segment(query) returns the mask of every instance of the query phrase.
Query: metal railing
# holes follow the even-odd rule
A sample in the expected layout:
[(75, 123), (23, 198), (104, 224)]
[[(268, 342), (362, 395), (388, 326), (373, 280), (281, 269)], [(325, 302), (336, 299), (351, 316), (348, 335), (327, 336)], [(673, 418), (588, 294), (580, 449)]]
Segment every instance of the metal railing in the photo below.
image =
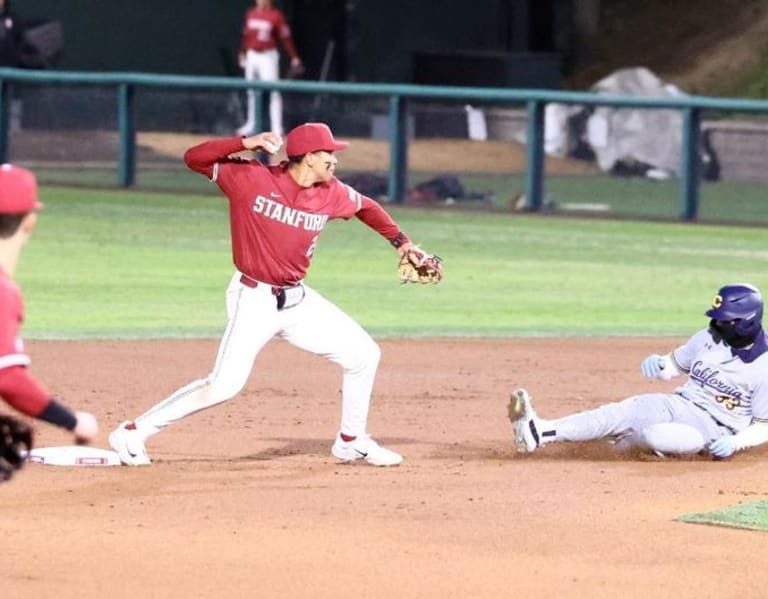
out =
[[(747, 113), (768, 113), (768, 101), (690, 96), (667, 98), (634, 97), (560, 91), (361, 83), (293, 81), (260, 82), (228, 77), (212, 77), (150, 74), (146, 73), (38, 71), (0, 68), (0, 161), (6, 162), (8, 152), (10, 84), (17, 82), (28, 84), (58, 84), (115, 86), (119, 134), (118, 161), (118, 186), (131, 187), (135, 183), (136, 160), (136, 130), (134, 120), (134, 92), (137, 87), (183, 88), (241, 90), (253, 89), (256, 95), (257, 106), (264, 105), (266, 94), (273, 90), (295, 93), (389, 97), (389, 121), (390, 165), (387, 196), (395, 203), (403, 202), (406, 190), (408, 145), (406, 126), (409, 99), (458, 100), (481, 102), (506, 102), (525, 103), (528, 115), (527, 130), (525, 192), (526, 210), (537, 211), (542, 208), (544, 195), (544, 110), (547, 103), (646, 109), (673, 109), (681, 112), (683, 121), (679, 195), (679, 219), (694, 220), (698, 213), (700, 176), (699, 169), (699, 153), (701, 130), (701, 110), (714, 110)], [(256, 130), (261, 130), (264, 116), (261, 112), (257, 117)]]

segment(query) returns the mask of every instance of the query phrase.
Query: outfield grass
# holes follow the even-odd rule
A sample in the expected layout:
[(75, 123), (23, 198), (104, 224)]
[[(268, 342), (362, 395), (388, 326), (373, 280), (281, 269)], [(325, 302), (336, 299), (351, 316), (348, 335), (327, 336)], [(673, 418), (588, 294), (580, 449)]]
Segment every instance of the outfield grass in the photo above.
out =
[[(332, 223), (321, 239), (307, 282), (338, 304), (377, 336), (470, 335), (474, 336), (685, 335), (706, 323), (703, 313), (719, 284), (745, 280), (766, 288), (768, 253), (763, 229), (601, 220), (392, 208), (392, 214), (417, 243), (445, 258), (446, 279), (438, 286), (398, 285), (395, 253), (382, 238), (355, 219)], [(226, 203), (218, 194), (189, 196), (43, 187), (41, 194), (46, 206), (32, 241), (26, 248), (16, 276), (24, 289), (27, 307), (26, 338), (38, 338), (219, 336), (225, 323), (224, 292), (232, 271)]]
[[(620, 177), (603, 174), (597, 175), (557, 175), (549, 172), (544, 180), (546, 200), (571, 211), (601, 204), (605, 210), (602, 214), (619, 217), (677, 220), (682, 210), (680, 203), (680, 184), (679, 180), (656, 181), (641, 177)], [(700, 186), (699, 218), (703, 221), (737, 224), (746, 223), (768, 225), (768, 202), (764, 184), (726, 181), (713, 183), (703, 182)], [(525, 173), (473, 174), (456, 171), (466, 193), (490, 195), (490, 207), (503, 210), (509, 209), (512, 199), (525, 192)], [(210, 194), (214, 186), (203, 177), (195, 176), (182, 164), (175, 168), (138, 169), (136, 180), (137, 189), (167, 193)], [(89, 167), (80, 169), (35, 169), (42, 183), (53, 185), (75, 185), (90, 187), (114, 188), (117, 184), (117, 167), (110, 169)], [(437, 172), (410, 172), (408, 187), (445, 174)]]

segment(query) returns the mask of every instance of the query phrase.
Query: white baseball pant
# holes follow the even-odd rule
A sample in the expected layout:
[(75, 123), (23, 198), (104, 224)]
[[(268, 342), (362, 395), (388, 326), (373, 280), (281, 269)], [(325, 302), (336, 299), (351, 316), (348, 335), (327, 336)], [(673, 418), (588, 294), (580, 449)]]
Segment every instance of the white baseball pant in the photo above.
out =
[[(622, 401), (603, 405), (595, 409), (581, 412), (558, 419), (541, 421), (540, 430), (541, 437), (544, 442), (557, 441), (585, 441), (611, 437), (619, 438), (622, 447), (636, 447), (673, 454), (698, 453), (712, 441), (732, 431), (715, 420), (704, 410), (676, 393), (651, 393), (630, 397)], [(555, 431), (554, 435), (547, 435), (543, 431)]]
[[(279, 54), (277, 49), (259, 52), (248, 49), (245, 58), (244, 73), (246, 80), (277, 81), (279, 77)], [(273, 90), (270, 94), (269, 112), (270, 116), (270, 130), (281, 135), (283, 134), (282, 107), (282, 97), (280, 93)], [(249, 134), (253, 132), (256, 122), (256, 93), (252, 90), (247, 90), (247, 114), (246, 123), (238, 130), (243, 134)]]
[(270, 339), (276, 336), (286, 340), (295, 346), (338, 363), (343, 368), (342, 405), (340, 432), (355, 436), (365, 435), (373, 383), (380, 358), (380, 348), (365, 330), (341, 310), (305, 284), (305, 298), (297, 305), (278, 312), (275, 298), (269, 285), (261, 284), (252, 288), (240, 282), (241, 273), (236, 272), (227, 289), (226, 298), (228, 321), (213, 369), (207, 377), (193, 382), (181, 388), (137, 418), (135, 422), (137, 430), (145, 439), (184, 417), (232, 398), (245, 386), (257, 355)]

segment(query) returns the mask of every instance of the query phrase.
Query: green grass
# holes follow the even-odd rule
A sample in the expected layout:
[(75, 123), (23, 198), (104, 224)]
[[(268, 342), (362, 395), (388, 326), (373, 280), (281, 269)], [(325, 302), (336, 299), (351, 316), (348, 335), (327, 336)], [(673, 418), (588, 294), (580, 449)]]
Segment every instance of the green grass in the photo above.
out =
[[(382, 238), (357, 220), (333, 222), (322, 237), (307, 281), (378, 336), (469, 335), (475, 336), (686, 335), (706, 323), (703, 313), (717, 288), (725, 282), (745, 280), (766, 288), (768, 257), (764, 229), (621, 221), (392, 208), (391, 213), (416, 242), (445, 258), (446, 279), (438, 286), (399, 285), (396, 275), (396, 254)], [(41, 196), (46, 205), (31, 243), (25, 249), (16, 275), (25, 292), (27, 316), (23, 334), (30, 338), (219, 336), (225, 323), (224, 292), (232, 272), (226, 203), (219, 194), (187, 196), (44, 187)]]
[(768, 501), (762, 500), (754, 502), (740, 504), (711, 512), (686, 514), (677, 518), (677, 520), (690, 523), (713, 525), (762, 531), (768, 531)]
[(768, 54), (763, 50), (759, 61), (750, 68), (744, 71), (727, 85), (724, 85), (725, 91), (720, 95), (758, 99), (763, 99), (768, 98)]
[[(587, 176), (547, 175), (545, 179), (545, 197), (560, 207), (572, 211), (589, 204), (604, 204), (608, 216), (677, 220), (681, 212), (679, 180), (657, 181), (641, 177), (620, 177), (607, 175)], [(700, 199), (699, 218), (704, 221), (739, 224), (748, 223), (768, 225), (768, 203), (765, 199), (765, 186), (759, 183), (737, 182), (702, 182), (699, 188)], [(496, 208), (510, 208), (510, 199), (525, 191), (525, 178), (523, 174), (509, 175), (462, 175), (461, 181), (468, 192), (493, 194)], [(418, 183), (435, 176), (434, 174), (413, 175), (412, 182)]]
[[(679, 180), (655, 181), (640, 177), (619, 177), (607, 175), (585, 176), (561, 176), (550, 174), (545, 177), (545, 192), (547, 199), (570, 211), (576, 210), (588, 204), (603, 204), (607, 209), (605, 214), (614, 217), (677, 220), (681, 211)], [(768, 203), (765, 199), (765, 186), (757, 183), (736, 182), (704, 183), (700, 187), (700, 205), (699, 216), (701, 221), (740, 224), (747, 223), (768, 225)], [(138, 189), (167, 193), (207, 194), (216, 193), (216, 187), (203, 177), (193, 175), (182, 165), (176, 168), (139, 168), (135, 182)], [(491, 207), (508, 211), (511, 199), (525, 191), (525, 177), (523, 173), (509, 174), (470, 174), (457, 172), (466, 192), (492, 195)], [(50, 185), (73, 185), (114, 189), (117, 183), (117, 170), (113, 169), (88, 167), (80, 169), (38, 169), (36, 173), (42, 183)], [(411, 172), (409, 176), (409, 187), (433, 178), (442, 173)]]

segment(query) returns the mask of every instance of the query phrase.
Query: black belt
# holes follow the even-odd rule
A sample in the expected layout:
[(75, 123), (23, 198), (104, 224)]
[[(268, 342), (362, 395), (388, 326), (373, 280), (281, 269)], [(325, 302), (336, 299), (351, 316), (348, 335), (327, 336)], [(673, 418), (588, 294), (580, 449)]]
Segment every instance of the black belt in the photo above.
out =
[[(278, 311), (296, 306), (304, 299), (304, 289), (302, 284), (290, 286), (270, 286), (272, 294), (275, 296)], [(264, 284), (244, 274), (241, 274), (240, 283), (249, 288), (255, 288)], [(290, 304), (286, 305), (289, 294), (291, 298)], [(300, 293), (295, 290), (300, 290)]]

